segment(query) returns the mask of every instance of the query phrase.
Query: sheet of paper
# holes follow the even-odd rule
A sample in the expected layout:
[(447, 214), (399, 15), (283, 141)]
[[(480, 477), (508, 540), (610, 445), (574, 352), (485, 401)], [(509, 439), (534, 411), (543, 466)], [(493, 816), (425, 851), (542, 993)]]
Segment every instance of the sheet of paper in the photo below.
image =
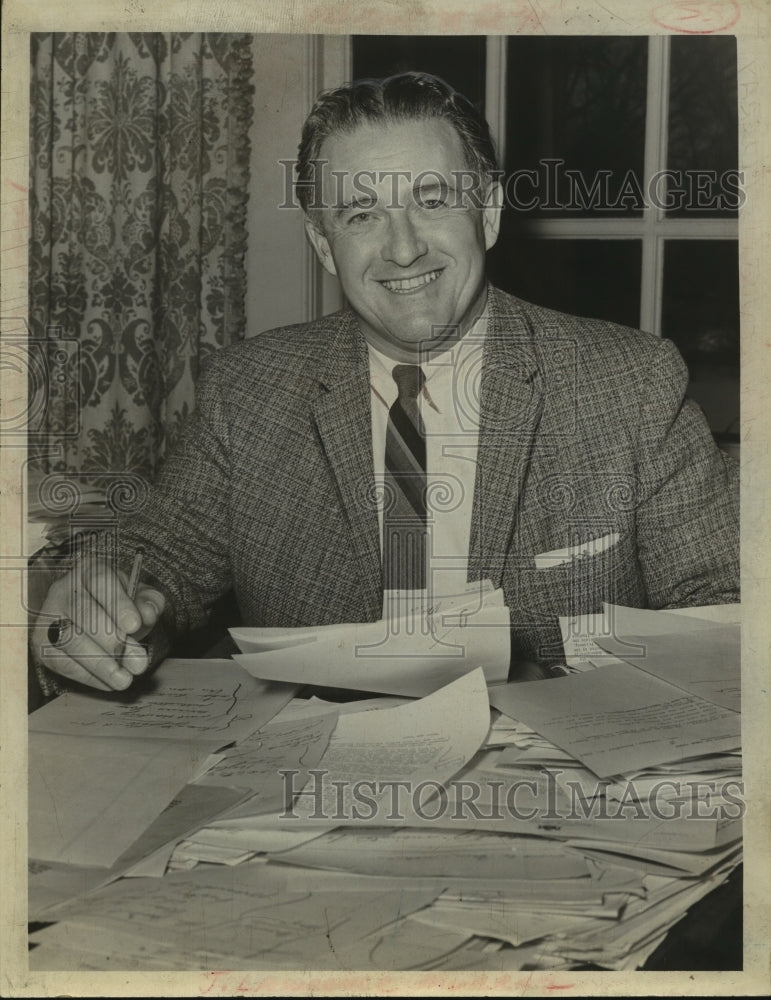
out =
[(176, 848), (170, 863), (173, 870), (180, 862), (184, 868), (189, 867), (187, 862), (214, 864), (223, 864), (233, 866), (242, 864), (253, 857), (252, 851), (207, 844), (200, 841), (190, 840), (184, 840)]
[(707, 772), (697, 775), (684, 771), (677, 779), (668, 782), (662, 781), (663, 774), (652, 772), (647, 775), (637, 776), (633, 779), (611, 782), (605, 788), (606, 797), (619, 801), (649, 800), (654, 796), (663, 802), (674, 800), (714, 799), (725, 795), (737, 797), (742, 790), (741, 780), (735, 775), (725, 775), (719, 772)]
[[(469, 586), (457, 594), (433, 598), (428, 597), (426, 591), (410, 592), (385, 592), (383, 619), (410, 617), (415, 620), (425, 617), (437, 620), (439, 626), (445, 626), (456, 623), (452, 619), (465, 610), (467, 615), (480, 611), (484, 608), (505, 606), (502, 589), (494, 590), (490, 581), (480, 581)], [(357, 622), (303, 627), (288, 629), (278, 627), (234, 627), (229, 630), (231, 636), (238, 645), (242, 653), (271, 651), (318, 641), (345, 640), (355, 636), (360, 626)], [(382, 630), (383, 621), (378, 623)]]
[(202, 786), (224, 786), (249, 788), (253, 794), (227, 815), (230, 819), (245, 815), (254, 815), (264, 812), (282, 813), (287, 805), (287, 782), (282, 773), (288, 769), (313, 768), (318, 764), (327, 747), (338, 718), (336, 711), (303, 719), (269, 724), (225, 752), (223, 760), (199, 779), (198, 784)]
[(570, 547), (553, 550), (535, 555), (534, 564), (536, 569), (546, 569), (591, 558), (607, 550), (618, 542), (619, 534), (614, 532), (600, 538), (592, 539), (582, 544)]
[(325, 834), (326, 828), (320, 828), (295, 830), (276, 827), (265, 821), (272, 817), (260, 816), (253, 819), (235, 819), (218, 821), (218, 825), (214, 826), (204, 827), (192, 835), (191, 839), (197, 842), (226, 847), (237, 847), (257, 853), (269, 853), (275, 856)]
[(31, 857), (106, 868), (114, 864), (160, 814), (189, 780), (207, 751), (198, 748), (151, 739), (129, 741), (57, 734), (36, 733), (30, 741), (29, 766), (29, 852)]
[(31, 860), (28, 865), (28, 920), (33, 922), (45, 919), (44, 913), (50, 908), (57, 906), (83, 895), (105, 882), (105, 869), (88, 866), (79, 866), (54, 862), (42, 862)]
[(426, 830), (405, 829), (385, 830), (339, 829), (282, 855), (281, 860), (288, 863), (350, 871), (395, 878), (431, 875), (465, 878), (495, 878), (516, 880), (585, 877), (588, 869), (583, 861), (567, 854), (558, 842), (477, 831)]
[(691, 695), (629, 665), (621, 665), (546, 680), (494, 686), (490, 690), (490, 702), (501, 711), (530, 725), (601, 777), (607, 777), (659, 763), (737, 747), (740, 742), (741, 719), (738, 714)]
[(686, 617), (693, 617), (716, 624), (741, 624), (742, 618), (742, 606), (738, 603), (693, 607), (674, 609), (668, 609), (668, 614)]
[(519, 905), (509, 907), (491, 908), (485, 905), (461, 909), (439, 903), (423, 910), (413, 916), (410, 921), (421, 922), (450, 931), (464, 931), (469, 934), (501, 939), (516, 947), (549, 936), (584, 929), (593, 918), (547, 912), (532, 912)]
[[(302, 790), (292, 808), (292, 813), (300, 818), (338, 822), (365, 821), (371, 825), (388, 814), (409, 816), (421, 805), (419, 787), (429, 780), (433, 788), (448, 779), (473, 757), (486, 737), (491, 722), (484, 673), (478, 668), (428, 696), (396, 708), (341, 716), (315, 774), (306, 782), (299, 774), (295, 787)], [(406, 783), (404, 802), (393, 804), (398, 782)]]
[(222, 746), (243, 738), (269, 721), (296, 693), (296, 686), (261, 682), (230, 660), (170, 660), (163, 662), (144, 688), (123, 693), (108, 692), (65, 693), (29, 716), (29, 733), (55, 733), (73, 735), (200, 743)]
[[(158, 941), (166, 948), (174, 945), (184, 955), (208, 952), (228, 956), (232, 963), (257, 959), (272, 961), (280, 967), (284, 961), (294, 961), (296, 968), (330, 967), (337, 947), (346, 947), (433, 901), (436, 895), (433, 891), (386, 887), (366, 892), (324, 891), (295, 891), (288, 888), (286, 877), (263, 864), (248, 864), (237, 867), (200, 867), (188, 872), (174, 872), (161, 879), (123, 879), (66, 906), (58, 915), (59, 919), (134, 935), (149, 942)], [(191, 905), (191, 900), (206, 900), (206, 906)]]
[(361, 711), (380, 710), (405, 704), (412, 700), (411, 698), (395, 696), (380, 696), (348, 701), (336, 701), (319, 698), (315, 695), (309, 698), (298, 697), (294, 699), (272, 720), (271, 725), (299, 719), (308, 719), (315, 715), (323, 715), (335, 711), (338, 715), (354, 713)]
[[(337, 955), (346, 969), (370, 969), (386, 972), (420, 970), (430, 970), (443, 963), (469, 941), (471, 935), (468, 931), (414, 922), (410, 916), (381, 929), (350, 946), (343, 948)], [(423, 914), (426, 908), (417, 912)]]
[(144, 857), (121, 874), (121, 877), (150, 877), (159, 878), (164, 876), (167, 870), (176, 846), (176, 841), (171, 840)]
[(741, 604), (720, 605), (658, 611), (604, 603), (604, 617), (613, 624), (612, 634), (624, 636), (627, 632), (642, 635), (652, 635), (681, 634), (707, 630), (720, 625), (738, 624), (741, 619)]
[(565, 656), (565, 662), (574, 669), (581, 670), (626, 662), (620, 654), (610, 653), (600, 639), (610, 639), (626, 634), (639, 635), (682, 634), (702, 630), (716, 624), (740, 623), (741, 608), (739, 604), (720, 605), (660, 611), (633, 608), (605, 603), (603, 613), (559, 618)]
[[(611, 635), (624, 635), (628, 632), (633, 632), (639, 635), (681, 635), (685, 632), (700, 632), (705, 629), (714, 628), (715, 624), (697, 614), (683, 614), (676, 611), (654, 611), (649, 608), (631, 608), (624, 604), (610, 604), (604, 603), (603, 608), (604, 619), (611, 625)], [(736, 612), (732, 609), (739, 608), (738, 603), (716, 606), (729, 608), (733, 614), (729, 617), (734, 617)], [(681, 610), (697, 612), (699, 608), (686, 608)]]
[(598, 644), (597, 638), (605, 634), (611, 634), (609, 626), (604, 614), (586, 614), (559, 618), (561, 633), (566, 664), (578, 670), (591, 669), (601, 665), (621, 664), (623, 661), (607, 652)]
[(509, 611), (504, 607), (489, 607), (463, 620), (460, 624), (430, 629), (417, 628), (411, 633), (401, 628), (398, 621), (370, 623), (349, 628), (335, 638), (264, 653), (235, 654), (234, 659), (252, 675), (267, 680), (310, 684), (415, 697), (421, 697), (478, 668), (483, 670), (488, 683), (502, 682), (507, 678), (510, 658)]
[(137, 970), (145, 972), (168, 970), (184, 970), (203, 966), (206, 957), (183, 952), (179, 947), (171, 947), (160, 941), (138, 937), (112, 927), (92, 926), (63, 922), (46, 926), (30, 935), (31, 950), (29, 958), (30, 971), (123, 972)]
[[(741, 711), (741, 677), (740, 668), (741, 642), (740, 625), (730, 625), (708, 626), (695, 632), (646, 635), (624, 632), (617, 638), (600, 638), (599, 643), (612, 654), (627, 659), (630, 664), (683, 690), (736, 713)], [(643, 651), (630, 653), (629, 650)], [(696, 619), (686, 619), (692, 623)]]
[(614, 864), (630, 866), (646, 874), (653, 872), (653, 866), (660, 866), (663, 874), (674, 875), (685, 872), (695, 875), (703, 874), (727, 859), (737, 855), (741, 851), (741, 847), (734, 844), (709, 852), (672, 851), (648, 847), (644, 844), (631, 844), (624, 845), (610, 841), (577, 839), (565, 841), (566, 845), (579, 851), (586, 857), (594, 857), (604, 860), (612, 860)]
[(163, 869), (158, 870), (164, 856), (169, 857), (175, 842), (231, 809), (243, 796), (241, 791), (228, 788), (206, 788), (190, 783), (183, 786), (178, 793), (154, 821), (115, 863), (115, 875), (163, 875)]

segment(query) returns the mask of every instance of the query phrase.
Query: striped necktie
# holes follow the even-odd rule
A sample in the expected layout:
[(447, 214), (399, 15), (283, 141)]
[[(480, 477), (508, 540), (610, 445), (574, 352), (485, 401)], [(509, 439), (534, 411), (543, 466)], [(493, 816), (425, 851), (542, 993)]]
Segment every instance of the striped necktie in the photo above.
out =
[(398, 398), (390, 408), (386, 436), (385, 461), (385, 494), (383, 524), (383, 582), (385, 590), (413, 590), (426, 588), (426, 454), (425, 431), (418, 404), (418, 396), (425, 382), (425, 375), (420, 367), (412, 365), (395, 365), (392, 373), (398, 388)]

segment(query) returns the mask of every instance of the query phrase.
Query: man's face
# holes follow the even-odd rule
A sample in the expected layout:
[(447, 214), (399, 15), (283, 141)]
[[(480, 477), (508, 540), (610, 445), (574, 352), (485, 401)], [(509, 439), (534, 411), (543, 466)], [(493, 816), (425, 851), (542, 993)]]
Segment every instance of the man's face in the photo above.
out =
[[(478, 183), (470, 195), (471, 179), (459, 137), (448, 122), (433, 120), (366, 124), (349, 133), (336, 133), (322, 143), (319, 160), (324, 161), (323, 208), (315, 221), (306, 220), (307, 232), (324, 267), (338, 277), (367, 341), (397, 361), (416, 361), (421, 348), (447, 346), (470, 327), (485, 305), (485, 253), (497, 239), (500, 210), (497, 191), (481, 189)], [(480, 207), (487, 195), (488, 205)]]

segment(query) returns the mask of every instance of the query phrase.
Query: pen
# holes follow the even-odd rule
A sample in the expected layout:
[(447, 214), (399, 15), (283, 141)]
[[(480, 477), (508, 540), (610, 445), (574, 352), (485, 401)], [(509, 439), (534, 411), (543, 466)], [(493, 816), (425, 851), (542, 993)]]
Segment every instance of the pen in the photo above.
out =
[(144, 553), (142, 548), (138, 548), (135, 554), (127, 589), (128, 595), (132, 602), (135, 600)]
[[(135, 554), (129, 579), (127, 587), (127, 592), (131, 602), (135, 601), (144, 554), (143, 549), (139, 548)], [(127, 636), (123, 642), (119, 659), (121, 662), (125, 654), (127, 642)]]

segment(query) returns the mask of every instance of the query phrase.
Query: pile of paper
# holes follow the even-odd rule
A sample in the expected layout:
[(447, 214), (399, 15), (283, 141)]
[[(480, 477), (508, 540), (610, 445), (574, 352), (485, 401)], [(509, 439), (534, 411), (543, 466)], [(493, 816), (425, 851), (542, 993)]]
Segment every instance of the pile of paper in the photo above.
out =
[[(108, 868), (115, 865), (195, 778), (220, 761), (217, 751), (263, 727), (296, 694), (295, 686), (260, 682), (229, 661), (196, 661), (168, 660), (138, 695), (133, 689), (120, 697), (97, 692), (64, 694), (29, 717), (29, 853), (33, 860)], [(228, 787), (216, 797), (220, 810), (244, 797), (245, 790)]]
[[(692, 905), (724, 881), (740, 861), (742, 801), (736, 633), (727, 611), (715, 611), (713, 620), (621, 609), (614, 629), (607, 629), (607, 614), (578, 639), (581, 666), (553, 679), (513, 684), (490, 682), (502, 672), (498, 628), (479, 628), (486, 638), (466, 640), (472, 620), (503, 621), (497, 595), (489, 592), (476, 606), (446, 606), (424, 630), (463, 647), (462, 666), (449, 655), (414, 683), (396, 655), (374, 658), (360, 689), (387, 693), (344, 702), (296, 696), (299, 682), (349, 679), (356, 649), (372, 647), (372, 627), (338, 626), (297, 635), (257, 629), (239, 640), (260, 647), (237, 660), (188, 666), (161, 665), (156, 699), (118, 706), (101, 696), (32, 716), (50, 768), (56, 740), (83, 770), (115, 775), (115, 748), (127, 754), (126, 791), (113, 786), (112, 824), (130, 802), (138, 816), (129, 831), (95, 863), (99, 810), (87, 801), (82, 830), (58, 839), (37, 836), (37, 862), (30, 881), (35, 916), (54, 923), (33, 935), (32, 968), (443, 969), (565, 969), (587, 964), (620, 971), (640, 967)], [(38, 823), (53, 807), (46, 788), (34, 786)], [(137, 801), (143, 773), (151, 779), (146, 803)], [(726, 658), (721, 670), (704, 654), (707, 646)], [(419, 673), (432, 646), (417, 643)], [(342, 649), (339, 671), (331, 647)]]
[(428, 604), (422, 593), (386, 591), (383, 619), (373, 623), (333, 625), (310, 629), (283, 630), (266, 628), (230, 629), (242, 652), (234, 657), (252, 676), (265, 679), (420, 698), (479, 667), (489, 684), (507, 680), (510, 655), (510, 612), (503, 602), (503, 593), (484, 582), (458, 595), (442, 597)]

